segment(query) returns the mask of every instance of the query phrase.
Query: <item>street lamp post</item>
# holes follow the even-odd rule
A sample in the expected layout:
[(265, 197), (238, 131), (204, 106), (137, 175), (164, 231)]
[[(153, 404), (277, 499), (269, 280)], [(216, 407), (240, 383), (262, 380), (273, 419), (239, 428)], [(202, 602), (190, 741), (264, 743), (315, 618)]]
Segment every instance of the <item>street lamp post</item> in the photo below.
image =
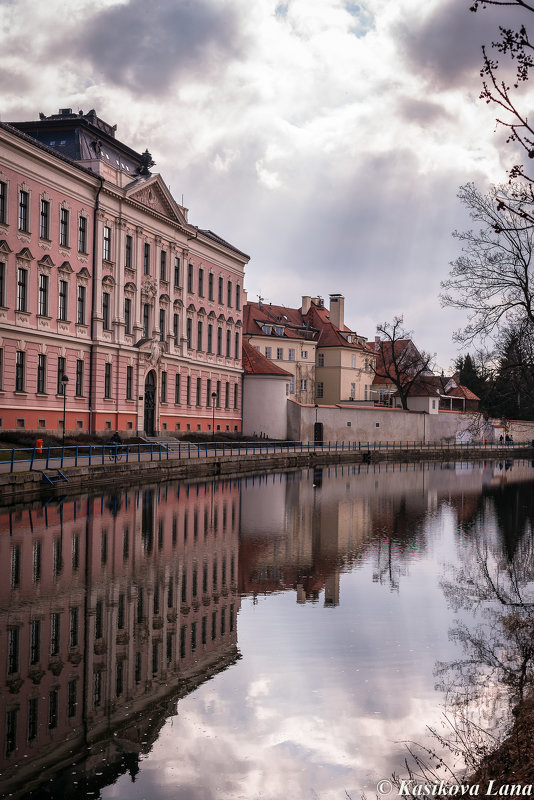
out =
[(62, 386), (63, 400), (63, 421), (62, 444), (63, 449), (65, 445), (65, 439), (66, 417), (66, 394), (67, 386), (69, 379), (67, 375), (63, 374), (60, 380)]
[(212, 404), (212, 442), (214, 442), (215, 438), (215, 405), (217, 396), (217, 392), (212, 392), (211, 396)]

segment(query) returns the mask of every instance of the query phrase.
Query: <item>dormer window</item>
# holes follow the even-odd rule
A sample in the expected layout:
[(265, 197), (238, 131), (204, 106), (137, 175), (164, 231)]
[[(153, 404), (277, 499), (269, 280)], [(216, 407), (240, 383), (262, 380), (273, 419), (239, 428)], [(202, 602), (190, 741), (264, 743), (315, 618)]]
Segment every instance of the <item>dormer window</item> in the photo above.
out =
[(275, 328), (275, 332), (277, 336), (283, 336), (284, 329), (282, 328), (284, 327), (276, 326)]
[(266, 335), (270, 335), (271, 333), (271, 326), (269, 325), (262, 325), (262, 330)]

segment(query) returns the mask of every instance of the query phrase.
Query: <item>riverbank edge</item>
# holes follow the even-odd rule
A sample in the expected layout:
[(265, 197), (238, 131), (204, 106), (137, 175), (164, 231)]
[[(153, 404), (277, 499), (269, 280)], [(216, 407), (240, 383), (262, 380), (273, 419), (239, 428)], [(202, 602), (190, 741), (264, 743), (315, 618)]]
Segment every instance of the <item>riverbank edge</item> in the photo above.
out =
[(85, 490), (176, 479), (187, 480), (207, 478), (232, 478), (254, 473), (264, 473), (341, 464), (357, 464), (444, 462), (523, 459), (534, 459), (534, 447), (503, 448), (489, 451), (482, 448), (428, 449), (349, 451), (324, 451), (318, 450), (300, 453), (274, 453), (244, 454), (180, 460), (173, 459), (150, 462), (137, 462), (71, 467), (65, 467), (62, 471), (68, 480), (51, 486), (44, 483), (41, 473), (36, 471), (25, 471), (10, 473), (0, 473), (0, 506), (43, 497), (72, 494)]

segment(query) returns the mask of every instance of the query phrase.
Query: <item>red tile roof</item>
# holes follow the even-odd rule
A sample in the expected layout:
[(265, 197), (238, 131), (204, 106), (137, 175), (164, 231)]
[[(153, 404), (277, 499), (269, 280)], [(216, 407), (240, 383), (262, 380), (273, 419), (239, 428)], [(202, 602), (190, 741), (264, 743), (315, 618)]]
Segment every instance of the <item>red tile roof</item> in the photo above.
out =
[(288, 377), (292, 377), (290, 373), (280, 367), (270, 359), (268, 359), (245, 340), (242, 343), (242, 364), (245, 374), (252, 375), (272, 375)]
[(450, 390), (447, 394), (449, 396), (461, 397), (470, 400), (479, 400), (481, 399), (468, 388), (462, 385), (458, 385), (458, 386)]
[[(316, 340), (317, 332), (309, 329), (299, 310), (270, 304), (263, 304), (247, 302), (243, 310), (244, 335), (258, 335), (262, 336), (277, 335), (274, 330), (274, 326), (283, 328), (282, 335), (286, 338), (312, 340)], [(273, 326), (272, 334), (267, 334), (261, 329), (265, 323)]]

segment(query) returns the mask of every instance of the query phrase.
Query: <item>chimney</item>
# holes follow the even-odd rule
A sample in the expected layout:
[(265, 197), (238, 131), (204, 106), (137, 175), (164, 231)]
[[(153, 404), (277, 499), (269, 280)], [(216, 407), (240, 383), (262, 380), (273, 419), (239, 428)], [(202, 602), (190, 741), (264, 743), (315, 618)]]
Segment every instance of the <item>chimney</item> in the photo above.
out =
[(330, 302), (330, 322), (340, 330), (344, 330), (344, 297), (339, 294), (329, 294)]
[(242, 292), (242, 304), (243, 306), (247, 304), (248, 297), (248, 293), (247, 290), (243, 289)]
[(380, 342), (381, 344), (380, 336), (375, 336), (375, 342), (374, 346), (375, 352), (379, 352), (380, 350)]
[(310, 309), (311, 305), (311, 296), (302, 296), (302, 306), (301, 313), (303, 316), (307, 314)]

